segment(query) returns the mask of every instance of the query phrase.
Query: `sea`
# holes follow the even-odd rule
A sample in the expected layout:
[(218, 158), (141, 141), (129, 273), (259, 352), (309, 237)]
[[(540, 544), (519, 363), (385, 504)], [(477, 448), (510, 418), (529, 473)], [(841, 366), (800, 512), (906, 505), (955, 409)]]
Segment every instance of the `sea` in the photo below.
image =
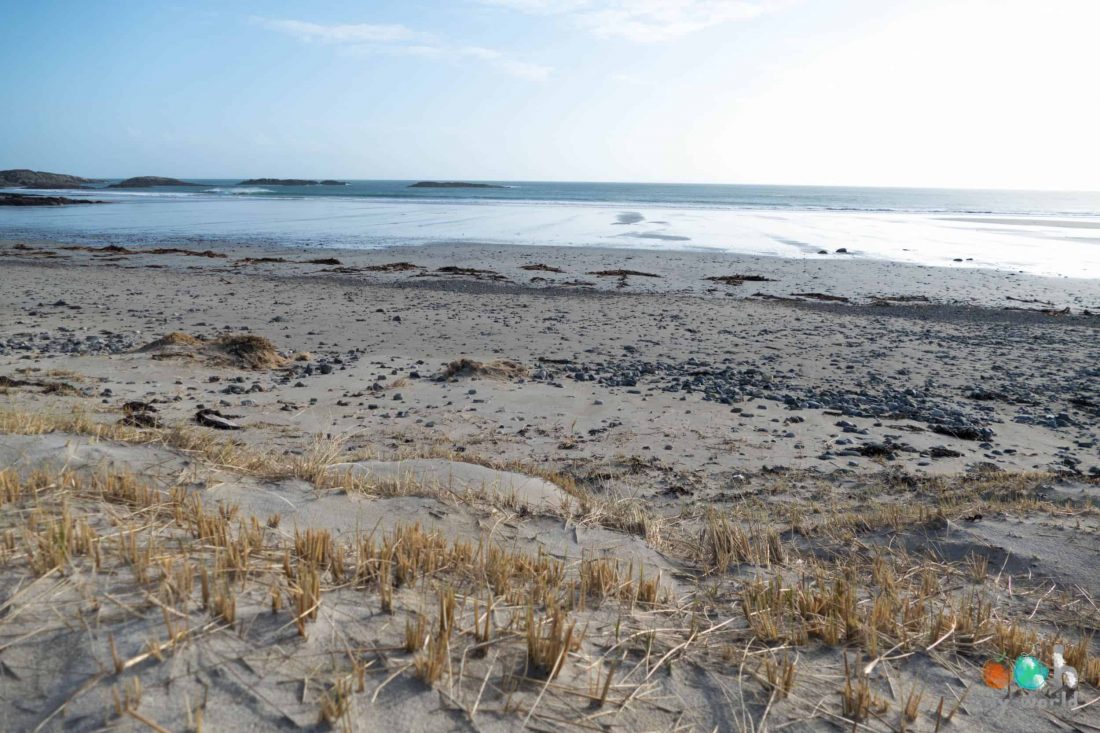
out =
[(197, 186), (114, 190), (103, 184), (92, 190), (22, 192), (98, 199), (111, 205), (47, 207), (0, 207), (0, 239), (36, 239), (88, 244), (123, 244), (130, 246), (200, 243), (213, 247), (229, 243), (322, 248), (383, 248), (454, 242), (683, 251), (761, 255), (810, 260), (844, 255), (940, 267), (980, 267), (1055, 277), (1100, 278), (1100, 192), (686, 184), (482, 181), (492, 188), (412, 188), (413, 181), (352, 180), (341, 186), (240, 185), (240, 179), (192, 180)]

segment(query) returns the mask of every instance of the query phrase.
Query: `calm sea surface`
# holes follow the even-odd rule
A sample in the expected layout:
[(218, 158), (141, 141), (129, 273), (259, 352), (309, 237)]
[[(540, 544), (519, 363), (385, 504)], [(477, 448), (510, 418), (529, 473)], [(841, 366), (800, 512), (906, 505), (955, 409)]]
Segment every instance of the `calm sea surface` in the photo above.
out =
[(853, 255), (934, 265), (990, 267), (1073, 277), (1100, 277), (1100, 192), (1049, 192), (785, 186), (600, 183), (496, 182), (494, 188), (410, 188), (411, 181), (351, 181), (345, 186), (240, 186), (236, 180), (200, 180), (197, 187), (59, 192), (110, 201), (112, 205), (38, 208), (0, 208), (0, 238), (30, 238), (139, 245), (181, 241), (244, 242), (298, 246), (370, 248), (456, 241), (514, 244), (700, 250), (810, 258), (843, 246)]

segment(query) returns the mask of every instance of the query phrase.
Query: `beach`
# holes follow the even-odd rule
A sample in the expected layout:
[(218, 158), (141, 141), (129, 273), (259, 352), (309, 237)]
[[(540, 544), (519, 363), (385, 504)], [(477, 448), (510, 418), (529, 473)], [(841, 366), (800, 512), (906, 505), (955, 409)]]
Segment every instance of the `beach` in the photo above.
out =
[(1100, 725), (1100, 160), (1094, 70), (1100, 67), (1100, 2), (711, 0), (490, 0), (365, 3), (104, 2), (7, 3), (0, 27), (0, 305), (0, 733), (403, 733), (1097, 733)]
[[(686, 461), (693, 471), (716, 459), (721, 468), (777, 466), (828, 471), (879, 467), (866, 457), (846, 455), (864, 443), (904, 442), (914, 450), (891, 452), (900, 466), (917, 471), (952, 472), (984, 460), (1015, 470), (1045, 470), (1065, 459), (1084, 471), (1099, 464), (1092, 401), (1100, 309), (1099, 281), (1038, 278), (975, 269), (953, 270), (854, 260), (810, 263), (775, 258), (617, 250), (449, 245), (367, 251), (240, 248), (148, 254), (59, 245), (8, 245), (3, 251), (8, 313), (4, 353), (12, 368), (31, 357), (41, 370), (78, 368), (122, 400), (183, 398), (167, 408), (184, 420), (199, 402), (219, 404), (309, 435), (417, 431), (426, 440), (458, 432), (492, 434), (508, 458), (541, 459), (572, 424), (577, 435), (598, 430), (590, 452), (581, 446), (562, 457), (606, 460), (612, 434), (619, 451), (683, 455), (697, 439), (712, 446)], [(159, 379), (150, 379), (148, 358), (125, 353), (172, 331), (205, 338), (241, 332), (265, 336), (284, 352), (305, 352), (337, 370), (270, 386), (258, 397), (224, 399), (221, 384), (203, 384), (206, 373), (186, 363), (161, 362)], [(502, 394), (453, 395), (427, 377), (459, 358), (515, 361), (531, 374), (523, 384), (488, 382)], [(346, 397), (366, 385), (404, 379), (414, 371), (422, 376), (400, 390), (402, 401)], [(984, 428), (997, 438), (963, 442), (929, 428), (934, 426)], [(835, 445), (838, 420), (855, 423), (864, 433), (847, 449)], [(945, 442), (963, 451), (959, 458), (929, 460), (927, 449)], [(509, 437), (527, 423), (550, 435), (533, 444)], [(83, 354), (83, 343), (104, 343), (106, 333), (125, 339), (102, 354)], [(129, 385), (111, 377), (136, 367), (146, 377)], [(288, 401), (302, 406), (290, 422), (280, 406)], [(783, 423), (792, 414), (807, 418), (795, 427)], [(625, 426), (605, 436), (606, 424), (617, 421)], [(735, 451), (718, 450), (731, 440), (742, 445)], [(194, 370), (181, 387), (179, 369)]]
[[(1023, 633), (1019, 646), (1079, 642), (1094, 616), (1100, 405), (1100, 286), (1096, 281), (968, 267), (935, 267), (832, 254), (807, 260), (708, 252), (454, 243), (380, 249), (177, 243), (173, 246), (78, 244), (20, 238), (0, 242), (0, 364), (4, 393), (3, 463), (29, 482), (31, 469), (85, 477), (64, 502), (87, 515), (104, 538), (123, 531), (165, 548), (177, 531), (151, 500), (118, 502), (95, 481), (110, 473), (197, 496), (208, 510), (230, 505), (257, 559), (241, 577), (234, 614), (176, 594), (167, 621), (129, 570), (39, 578), (51, 595), (21, 595), (4, 663), (16, 673), (6, 692), (35, 703), (4, 705), (9, 729), (33, 729), (50, 709), (77, 722), (110, 704), (110, 680), (89, 681), (109, 659), (108, 629), (124, 665), (157, 636), (158, 655), (137, 661), (146, 701), (131, 711), (175, 730), (205, 699), (207, 724), (219, 730), (252, 716), (266, 726), (306, 724), (327, 704), (348, 704), (331, 717), (366, 727), (467, 725), (505, 731), (524, 718), (542, 727), (591, 715), (610, 727), (733, 729), (728, 691), (748, 696), (739, 713), (793, 722), (811, 715), (868, 721), (902, 716), (920, 688), (914, 720), (977, 731), (995, 718), (1005, 730), (1024, 730), (1039, 712), (1011, 710), (978, 682), (984, 651)], [(341, 548), (400, 534), (413, 524), (449, 543), (495, 546), (560, 563), (567, 583), (528, 597), (522, 572), (512, 589), (475, 580), (486, 568), (461, 552), (385, 601), (385, 586), (320, 562), (319, 614), (297, 614), (269, 594), (302, 599), (302, 570), (279, 570), (284, 542), (301, 569), (303, 531), (323, 531)], [(39, 611), (50, 597), (67, 598), (60, 615), (89, 613), (80, 600), (102, 591), (122, 600), (122, 616), (102, 609), (90, 636), (67, 622), (41, 625)], [(563, 612), (576, 627), (538, 671), (523, 626), (564, 636)], [(67, 671), (28, 673), (48, 644), (65, 643)], [(773, 581), (819, 597), (815, 611), (768, 594)], [(1100, 668), (1087, 641), (1074, 652), (1083, 680)], [(420, 617), (444, 630), (400, 650)], [(452, 627), (435, 611), (448, 591), (459, 595)], [(21, 586), (18, 548), (6, 553), (8, 581)], [(881, 675), (847, 671), (849, 648)], [(214, 658), (245, 659), (227, 679)], [(312, 652), (332, 658), (311, 682)], [(178, 540), (195, 563), (208, 551)], [(13, 512), (4, 530), (22, 528), (23, 513)]]

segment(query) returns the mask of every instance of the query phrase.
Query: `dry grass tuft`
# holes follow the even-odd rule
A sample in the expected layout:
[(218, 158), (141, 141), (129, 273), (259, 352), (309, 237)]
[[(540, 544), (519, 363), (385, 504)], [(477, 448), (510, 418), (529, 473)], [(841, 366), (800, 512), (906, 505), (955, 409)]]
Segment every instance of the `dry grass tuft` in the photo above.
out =
[[(659, 711), (669, 698), (653, 693), (674, 663), (760, 685), (772, 725), (823, 715), (858, 726), (931, 727), (935, 700), (945, 692), (927, 678), (896, 690), (893, 712), (880, 695), (884, 668), (902, 668), (911, 657), (954, 669), (997, 654), (1048, 656), (1053, 643), (1063, 643), (1084, 684), (1100, 685), (1100, 657), (1065, 608), (1091, 608), (1089, 597), (1045, 596), (1047, 586), (1009, 576), (981, 554), (952, 559), (908, 554), (897, 540), (914, 527), (933, 532), (947, 518), (996, 505), (1002, 511), (1029, 511), (1036, 503), (1026, 479), (930, 482), (913, 490), (914, 500), (867, 511), (867, 505), (815, 507), (788, 516), (803, 529), (789, 538), (776, 518), (789, 514), (744, 501), (723, 510), (690, 507), (677, 516), (661, 516), (642, 502), (591, 493), (563, 474), (557, 478), (569, 497), (556, 518), (596, 523), (644, 538), (667, 558), (666, 572), (613, 556), (611, 549), (570, 559), (524, 549), (498, 528), (528, 519), (511, 510), (490, 530), (458, 539), (415, 523), (348, 539), (317, 526), (276, 531), (279, 521), (241, 515), (233, 506), (209, 507), (182, 486), (162, 492), (129, 475), (48, 472), (22, 476), (10, 469), (0, 471), (0, 576), (14, 588), (103, 584), (111, 595), (81, 599), (82, 606), (103, 607), (96, 618), (110, 644), (104, 695), (117, 686), (119, 714), (134, 718), (141, 695), (126, 697), (118, 676), (134, 668), (151, 669), (203, 634), (219, 634), (248, 646), (267, 628), (279, 628), (279, 653), (312, 666), (303, 699), (317, 699), (322, 723), (346, 730), (368, 680), (417, 679), (466, 714), (526, 715), (545, 729), (589, 706), (595, 716)], [(266, 455), (186, 431), (97, 425), (84, 415), (44, 418), (0, 412), (0, 425), (31, 432), (64, 429), (180, 448), (202, 459), (261, 475), (318, 478), (343, 447), (327, 440), (294, 457)], [(146, 611), (163, 618), (152, 631), (143, 627), (139, 647), (124, 628)], [(810, 673), (798, 663), (804, 653), (815, 662)], [(0, 607), (0, 628), (16, 615)], [(925, 721), (918, 720), (923, 700), (931, 700)], [(147, 679), (146, 697), (163, 694)], [(75, 634), (82, 626), (65, 619)]]
[(495, 360), (489, 363), (485, 363), (465, 358), (461, 358), (450, 363), (440, 372), (440, 377), (444, 379), (455, 379), (461, 377), (479, 376), (496, 379), (509, 380), (528, 375), (528, 369), (517, 362), (509, 360)]
[(763, 676), (775, 694), (778, 699), (785, 699), (790, 695), (795, 683), (797, 667), (797, 658), (791, 660), (790, 656), (785, 655), (777, 662), (774, 656), (768, 656), (765, 660), (763, 666)]
[(206, 344), (205, 340), (182, 332), (171, 332), (137, 349), (137, 352), (142, 353), (157, 351), (171, 347), (198, 347)]
[(208, 364), (255, 370), (277, 368), (285, 365), (288, 359), (279, 354), (274, 344), (265, 337), (249, 334), (227, 334), (212, 340), (208, 340), (180, 332), (173, 332), (137, 349), (136, 353), (150, 353), (154, 359), (180, 358), (196, 359)]
[(321, 697), (319, 716), (319, 723), (324, 723), (333, 728), (349, 732), (353, 729), (350, 717), (352, 702), (352, 683), (350, 679), (345, 677), (335, 681)]
[(889, 706), (885, 701), (872, 691), (868, 677), (859, 670), (852, 671), (849, 664), (847, 654), (845, 654), (844, 662), (845, 678), (845, 683), (841, 693), (842, 709), (843, 717), (856, 722), (866, 721), (871, 715), (878, 715), (886, 712)]
[(902, 732), (907, 728), (908, 724), (916, 721), (918, 717), (919, 713), (920, 704), (923, 698), (924, 690), (915, 687), (910, 690), (905, 699), (905, 703), (899, 723), (899, 728)]
[(414, 675), (427, 686), (432, 687), (442, 678), (450, 659), (449, 637), (442, 635), (436, 635), (427, 645), (426, 649), (414, 658)]
[(211, 350), (217, 353), (224, 354), (232, 366), (254, 370), (275, 368), (284, 365), (287, 359), (280, 355), (272, 342), (265, 337), (246, 334), (224, 335), (211, 344)]
[(734, 564), (745, 563), (765, 567), (786, 562), (787, 552), (777, 530), (754, 527), (747, 531), (731, 522), (727, 516), (711, 511), (706, 516), (696, 552), (696, 559), (708, 573), (724, 573)]
[(560, 672), (568, 653), (578, 647), (581, 639), (575, 632), (575, 622), (568, 621), (564, 613), (558, 608), (552, 608), (544, 619), (536, 621), (534, 607), (529, 605), (527, 609), (526, 624), (527, 652), (527, 675), (532, 676), (540, 676), (553, 680)]

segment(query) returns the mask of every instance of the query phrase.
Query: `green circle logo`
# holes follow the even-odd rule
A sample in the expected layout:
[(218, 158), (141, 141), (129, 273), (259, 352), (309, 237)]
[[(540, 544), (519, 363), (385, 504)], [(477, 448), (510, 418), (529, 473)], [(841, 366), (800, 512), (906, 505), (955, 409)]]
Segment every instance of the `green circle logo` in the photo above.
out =
[(1016, 684), (1023, 690), (1034, 691), (1038, 690), (1045, 686), (1049, 673), (1049, 668), (1035, 657), (1030, 655), (1022, 655), (1016, 661), (1013, 668), (1013, 678)]

